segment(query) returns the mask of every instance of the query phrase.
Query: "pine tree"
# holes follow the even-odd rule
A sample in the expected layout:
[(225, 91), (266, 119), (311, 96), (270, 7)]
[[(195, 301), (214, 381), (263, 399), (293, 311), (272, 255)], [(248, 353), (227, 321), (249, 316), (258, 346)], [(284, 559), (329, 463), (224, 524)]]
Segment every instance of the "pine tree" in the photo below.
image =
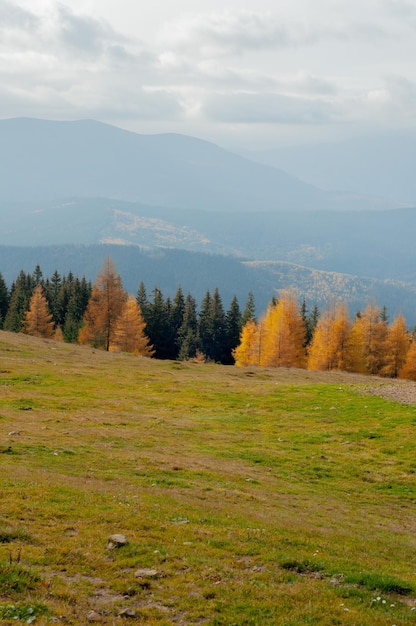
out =
[(172, 358), (172, 343), (173, 339), (170, 324), (170, 317), (172, 306), (171, 302), (169, 298), (165, 300), (162, 292), (159, 288), (155, 287), (153, 291), (153, 301), (148, 304), (147, 311), (147, 316), (143, 316), (146, 323), (146, 334), (154, 350), (154, 357), (160, 359), (168, 359)]
[(185, 307), (185, 298), (181, 286), (179, 286), (174, 297), (169, 316), (170, 340), (170, 358), (174, 360), (178, 358), (180, 347), (179, 332), (183, 322)]
[(198, 325), (197, 308), (195, 299), (188, 293), (185, 299), (185, 303), (182, 323), (178, 331), (178, 360), (187, 360), (195, 357), (196, 353), (199, 348)]
[(242, 314), (242, 326), (244, 326), (250, 318), (256, 322), (255, 307), (255, 306), (254, 296), (251, 290), (248, 294), (247, 301), (246, 300), (245, 308)]
[(226, 314), (226, 340), (225, 351), (224, 364), (234, 364), (233, 350), (239, 345), (242, 328), (242, 317), (237, 298), (234, 294), (230, 307)]
[(92, 289), (91, 285), (84, 277), (80, 280), (77, 278), (63, 281), (62, 294), (61, 301), (67, 302), (64, 312), (63, 331), (63, 337), (65, 342), (77, 342), (79, 331), (82, 325), (83, 318), (87, 308)]
[(29, 309), (25, 314), (23, 326), (23, 332), (33, 336), (47, 338), (51, 338), (54, 333), (54, 326), (52, 316), (49, 310), (46, 298), (43, 294), (43, 290), (41, 284), (37, 285), (30, 300)]
[(9, 302), (9, 294), (7, 286), (1, 273), (0, 274), (0, 329), (2, 329), (6, 315), (8, 310)]
[(11, 291), (8, 310), (3, 325), (3, 329), (8, 331), (17, 332), (21, 331), (25, 313), (29, 308), (29, 304), (34, 288), (34, 284), (33, 277), (22, 270), (15, 282), (12, 286)]
[(80, 343), (87, 343), (95, 347), (104, 349), (108, 351), (113, 337), (115, 325), (127, 298), (127, 294), (122, 287), (122, 282), (120, 277), (116, 272), (115, 267), (111, 259), (106, 257), (102, 271), (98, 276), (92, 290), (91, 296), (84, 317), (84, 324), (79, 333), (79, 339)]
[(62, 303), (59, 297), (62, 285), (62, 280), (59, 273), (56, 269), (50, 280), (48, 278), (45, 282), (44, 292), (48, 303), (49, 309), (52, 314), (54, 323), (56, 327), (61, 326), (63, 323), (64, 312), (62, 309)]
[(201, 349), (206, 358), (215, 362), (224, 363), (225, 358), (226, 336), (226, 319), (221, 297), (217, 287), (211, 297), (207, 291), (201, 312), (199, 330), (201, 345)]
[(405, 320), (402, 315), (398, 315), (393, 322), (388, 328), (385, 344), (385, 355), (384, 364), (380, 372), (381, 375), (396, 378), (403, 369), (406, 362), (407, 353), (409, 349), (409, 334), (407, 330)]
[(136, 298), (137, 303), (139, 306), (141, 313), (146, 324), (148, 324), (148, 317), (150, 312), (149, 309), (150, 307), (145, 286), (141, 280), (138, 290)]
[(137, 355), (149, 357), (153, 355), (153, 350), (149, 344), (149, 340), (145, 334), (145, 323), (137, 302), (133, 296), (129, 296), (116, 322), (112, 339), (110, 346), (110, 350), (127, 352)]

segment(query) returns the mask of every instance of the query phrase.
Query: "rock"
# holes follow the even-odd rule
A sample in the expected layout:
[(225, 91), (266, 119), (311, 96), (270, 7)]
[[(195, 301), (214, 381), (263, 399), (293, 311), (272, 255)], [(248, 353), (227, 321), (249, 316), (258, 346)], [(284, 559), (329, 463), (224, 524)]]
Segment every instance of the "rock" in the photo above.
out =
[(122, 610), (121, 610), (119, 614), (120, 617), (129, 618), (136, 618), (137, 616), (137, 611), (131, 608), (126, 608)]
[(92, 610), (87, 613), (86, 618), (88, 622), (98, 622), (102, 621), (102, 618), (100, 614), (93, 610)]
[(138, 569), (135, 573), (135, 577), (138, 578), (155, 578), (159, 577), (159, 573), (157, 570), (149, 568), (140, 568), (142, 569)]
[(127, 539), (124, 535), (120, 534), (112, 534), (108, 539), (107, 549), (112, 549), (119, 548), (126, 545), (128, 543)]

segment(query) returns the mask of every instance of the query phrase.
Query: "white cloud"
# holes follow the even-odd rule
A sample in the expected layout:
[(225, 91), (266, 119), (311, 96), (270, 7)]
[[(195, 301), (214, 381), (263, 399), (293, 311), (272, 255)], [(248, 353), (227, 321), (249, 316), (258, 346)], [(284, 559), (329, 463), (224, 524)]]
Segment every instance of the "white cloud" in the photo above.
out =
[[(363, 5), (356, 2), (317, 0), (312, 7), (303, 0), (293, 0), (293, 5), (276, 8), (270, 0), (258, 0), (256, 10), (219, 10), (220, 0), (211, 2), (212, 12), (196, 12), (195, 3), (185, 2), (195, 12), (185, 15), (180, 9), (186, 0), (178, 0), (177, 17), (141, 40), (134, 33), (134, 25), (125, 33), (115, 27), (111, 17), (112, 1), (107, 1), (106, 19), (100, 17), (100, 3), (96, 0), (60, 0), (0, 0), (0, 116), (21, 115), (60, 118), (93, 117), (104, 121), (123, 120), (126, 127), (147, 128), (150, 119), (164, 131), (182, 126), (181, 131), (187, 132), (186, 123), (192, 124), (192, 132), (201, 136), (217, 127), (218, 135), (227, 126), (277, 129), (280, 134), (282, 126), (324, 129), (373, 123), (382, 125), (406, 122), (414, 125), (416, 68), (413, 59), (416, 54), (416, 44), (413, 29), (416, 24), (416, 5), (410, 0), (370, 0)], [(140, 20), (140, 12), (135, 5), (131, 8)]]

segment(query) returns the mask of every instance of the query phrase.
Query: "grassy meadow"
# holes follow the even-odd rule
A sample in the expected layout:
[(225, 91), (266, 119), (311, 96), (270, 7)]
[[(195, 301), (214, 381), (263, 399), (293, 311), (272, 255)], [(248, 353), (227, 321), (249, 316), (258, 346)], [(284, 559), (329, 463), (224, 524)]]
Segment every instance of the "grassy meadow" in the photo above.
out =
[[(23, 623), (189, 625), (309, 625), (402, 626), (416, 623), (416, 407), (380, 398), (380, 380), (345, 374), (230, 367), (193, 363), (163, 362), (0, 332), (0, 623)], [(112, 549), (107, 545), (110, 535), (123, 533), (129, 543)]]

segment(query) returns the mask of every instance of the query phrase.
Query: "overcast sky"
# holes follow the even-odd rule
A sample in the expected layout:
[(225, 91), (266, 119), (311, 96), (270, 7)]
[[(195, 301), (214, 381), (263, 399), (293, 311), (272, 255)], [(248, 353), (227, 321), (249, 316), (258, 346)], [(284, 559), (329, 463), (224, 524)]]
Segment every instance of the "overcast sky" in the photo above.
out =
[(259, 0), (248, 2), (239, 0), (86, 0), (0, 0), (0, 118), (24, 116), (61, 120), (91, 118), (143, 133), (180, 132), (211, 140), (226, 147), (259, 148), (283, 144), (326, 140), (381, 130), (416, 127), (416, 0)]

